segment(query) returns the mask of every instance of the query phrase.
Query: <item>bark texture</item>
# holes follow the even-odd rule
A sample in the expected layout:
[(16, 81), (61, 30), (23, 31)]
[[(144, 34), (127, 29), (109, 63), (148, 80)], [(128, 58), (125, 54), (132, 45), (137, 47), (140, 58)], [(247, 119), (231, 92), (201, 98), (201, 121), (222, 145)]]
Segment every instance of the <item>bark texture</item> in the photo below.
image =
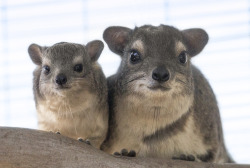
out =
[(151, 158), (139, 158), (115, 157), (107, 154), (102, 151), (95, 149), (95, 148), (84, 143), (58, 134), (36, 130), (21, 128), (0, 127), (0, 168), (28, 168), (45, 167), (62, 168), (66, 167), (73, 168), (84, 167), (97, 168), (101, 168), (105, 167), (110, 168), (137, 168), (150, 167), (155, 168), (159, 167), (172, 168), (221, 168), (241, 168), (246, 167), (250, 168), (250, 165), (228, 164), (222, 164), (202, 163), (182, 161), (171, 160)]

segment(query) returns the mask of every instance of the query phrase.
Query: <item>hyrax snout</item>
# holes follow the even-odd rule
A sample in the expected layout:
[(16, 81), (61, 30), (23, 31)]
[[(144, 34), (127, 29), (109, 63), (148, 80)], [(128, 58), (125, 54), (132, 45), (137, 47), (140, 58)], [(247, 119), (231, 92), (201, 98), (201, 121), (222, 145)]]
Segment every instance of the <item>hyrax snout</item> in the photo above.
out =
[(55, 81), (57, 85), (62, 86), (65, 84), (66, 84), (67, 80), (67, 77), (63, 74), (59, 74), (58, 76), (57, 74)]
[(160, 66), (156, 68), (152, 71), (152, 79), (153, 79), (158, 82), (160, 83), (168, 81), (170, 77), (170, 73), (169, 72), (165, 67), (166, 66)]

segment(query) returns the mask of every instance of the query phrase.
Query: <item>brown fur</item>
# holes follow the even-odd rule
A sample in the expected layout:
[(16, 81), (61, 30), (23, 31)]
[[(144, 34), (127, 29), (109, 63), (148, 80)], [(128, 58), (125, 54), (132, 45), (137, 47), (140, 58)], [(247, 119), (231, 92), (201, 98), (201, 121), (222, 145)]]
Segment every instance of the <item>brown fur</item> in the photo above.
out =
[[(118, 54), (122, 57), (122, 61), (118, 71), (116, 74), (108, 78), (110, 112), (109, 131), (109, 135), (102, 147), (107, 152), (111, 154), (121, 151), (124, 148), (128, 150), (135, 150), (138, 156), (164, 157), (167, 158), (179, 157), (181, 155), (193, 155), (196, 161), (204, 161), (221, 163), (226, 162), (232, 162), (225, 148), (219, 112), (215, 96), (210, 86), (207, 81), (201, 73), (191, 62), (191, 58), (199, 53), (206, 44), (208, 40), (208, 36), (204, 30), (200, 29), (190, 29), (181, 31), (169, 26), (162, 25), (158, 27), (150, 26), (142, 26), (133, 30), (122, 27), (110, 27), (105, 30), (104, 35), (104, 39), (112, 51)], [(159, 67), (163, 67), (169, 71), (169, 79), (165, 82), (159, 82), (153, 79), (153, 70)], [(137, 63), (131, 63), (131, 53), (138, 50), (141, 60)], [(187, 51), (187, 63), (181, 64), (178, 59), (182, 51)]]
[[(30, 57), (37, 66), (34, 72), (33, 88), (36, 105), (39, 129), (43, 130), (56, 132), (58, 131), (63, 135), (73, 138), (81, 138), (90, 140), (90, 143), (97, 148), (101, 148), (99, 147), (106, 137), (108, 126), (108, 115), (107, 92), (107, 88), (106, 79), (101, 68), (96, 61), (99, 57), (103, 48), (103, 43), (100, 41), (93, 41), (84, 46), (79, 44), (67, 43), (59, 43), (49, 47), (41, 47), (35, 44), (30, 45), (29, 50)], [(67, 83), (61, 86), (55, 82), (58, 74), (64, 74), (67, 78)], [(75, 72), (73, 69), (76, 64), (83, 64), (83, 72)], [(50, 67), (50, 74), (44, 74), (44, 66), (46, 65)]]

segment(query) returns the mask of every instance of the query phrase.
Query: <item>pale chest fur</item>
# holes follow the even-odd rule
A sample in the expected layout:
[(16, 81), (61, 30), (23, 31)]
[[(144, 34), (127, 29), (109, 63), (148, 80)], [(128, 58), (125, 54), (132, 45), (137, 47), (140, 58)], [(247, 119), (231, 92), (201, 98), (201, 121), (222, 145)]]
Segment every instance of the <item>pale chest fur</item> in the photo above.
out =
[[(153, 135), (158, 131), (164, 129), (180, 119), (184, 115), (188, 112), (193, 102), (192, 96), (181, 96), (168, 98), (168, 95), (162, 97), (162, 95), (158, 99), (156, 95), (154, 99), (147, 99), (146, 97), (139, 99), (136, 97), (129, 96), (123, 99), (116, 99), (115, 119), (118, 124), (114, 131), (113, 138), (109, 149), (106, 150), (110, 153), (113, 153), (125, 148), (129, 150), (135, 150), (139, 156), (166, 157), (180, 154), (191, 153), (202, 153), (206, 151), (200, 137), (199, 132), (194, 131), (194, 121), (191, 115), (185, 123), (181, 131), (171, 136), (166, 135), (165, 137), (152, 142), (145, 142), (145, 137)], [(162, 132), (162, 134), (168, 134), (168, 132)], [(193, 151), (197, 149), (197, 145), (199, 147), (198, 151)]]
[(88, 139), (96, 141), (94, 145), (95, 146), (99, 147), (101, 142), (104, 138), (106, 133), (107, 125), (106, 121), (104, 120), (104, 116), (107, 115), (107, 108), (103, 107), (101, 112), (98, 104), (98, 100), (96, 96), (89, 93), (82, 93), (81, 97), (74, 98), (74, 96), (59, 97), (55, 96), (51, 96), (45, 99), (40, 101), (37, 107), (38, 125), (39, 129), (43, 130), (52, 131), (54, 132), (59, 131), (63, 135), (68, 136), (72, 138), (79, 138)]

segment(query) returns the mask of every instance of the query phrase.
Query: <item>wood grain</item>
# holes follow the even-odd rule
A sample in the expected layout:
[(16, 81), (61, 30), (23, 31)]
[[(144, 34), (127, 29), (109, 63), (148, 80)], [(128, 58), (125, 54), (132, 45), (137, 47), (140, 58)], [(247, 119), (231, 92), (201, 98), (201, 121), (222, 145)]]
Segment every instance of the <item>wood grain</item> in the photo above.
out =
[(58, 134), (36, 130), (21, 128), (0, 127), (0, 168), (34, 168), (38, 167), (49, 168), (51, 167), (56, 168), (62, 168), (66, 167), (73, 168), (83, 167), (98, 168), (120, 168), (118, 167), (127, 168), (136, 168), (151, 167), (155, 168), (159, 167), (172, 168), (243, 168), (250, 168), (250, 165), (228, 164), (221, 164), (203, 163), (171, 160), (151, 158), (141, 158), (115, 157), (107, 154), (84, 143)]

